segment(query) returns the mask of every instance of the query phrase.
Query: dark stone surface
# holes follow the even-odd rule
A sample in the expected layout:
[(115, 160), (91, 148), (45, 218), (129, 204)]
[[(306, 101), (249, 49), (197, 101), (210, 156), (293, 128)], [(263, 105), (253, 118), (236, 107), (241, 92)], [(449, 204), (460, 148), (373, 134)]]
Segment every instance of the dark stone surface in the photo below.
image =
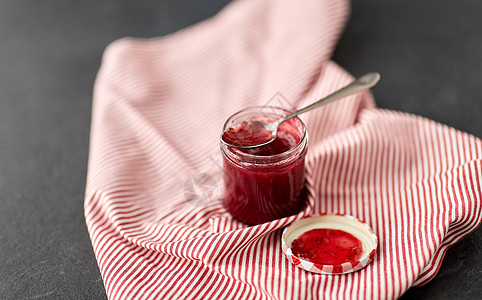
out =
[[(211, 16), (226, 4), (229, 0), (97, 1), (50, 1), (0, 0), (0, 299), (106, 299), (105, 292), (83, 218), (83, 201), (88, 151), (92, 87), (103, 50), (109, 42), (124, 36), (153, 37), (170, 33)], [(434, 1), (354, 0), (352, 18), (336, 51), (335, 60), (356, 76), (373, 69), (382, 72), (383, 82), (373, 89), (379, 106), (419, 114), (480, 136), (482, 132), (482, 21), (478, 14), (482, 9), (482, 2), (477, 0), (455, 1)], [(481, 228), (450, 250), (437, 277), (424, 287), (409, 290), (403, 299), (473, 299), (482, 296), (482, 233)]]

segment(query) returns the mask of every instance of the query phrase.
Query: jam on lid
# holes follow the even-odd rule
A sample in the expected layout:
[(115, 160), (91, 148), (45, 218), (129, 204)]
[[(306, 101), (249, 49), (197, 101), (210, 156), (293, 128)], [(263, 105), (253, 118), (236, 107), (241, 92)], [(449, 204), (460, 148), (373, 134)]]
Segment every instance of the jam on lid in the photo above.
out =
[(291, 247), (292, 253), (301, 259), (320, 264), (341, 264), (347, 262), (355, 262), (359, 260), (363, 254), (363, 247), (361, 241), (349, 233), (342, 230), (323, 228), (318, 228), (307, 231), (291, 242)]
[(283, 251), (289, 260), (291, 262), (297, 266), (308, 271), (323, 274), (343, 274), (356, 271), (368, 265), (373, 259), (375, 255), (377, 247), (378, 239), (369, 226), (356, 218), (348, 215), (334, 214), (324, 214), (310, 217), (296, 221), (284, 230), (282, 238), (282, 243)]

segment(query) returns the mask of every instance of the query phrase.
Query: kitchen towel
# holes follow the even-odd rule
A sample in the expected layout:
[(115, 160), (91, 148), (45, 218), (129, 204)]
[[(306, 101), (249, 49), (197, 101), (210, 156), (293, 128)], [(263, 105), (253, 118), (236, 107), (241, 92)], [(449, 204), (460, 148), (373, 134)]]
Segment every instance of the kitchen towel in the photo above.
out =
[[(310, 205), (300, 214), (260, 225), (249, 227), (232, 219), (222, 206), (223, 189), (219, 137), (225, 120), (240, 109), (254, 105), (273, 105), (291, 109), (309, 104), (352, 81), (353, 76), (329, 59), (349, 15), (349, 2), (342, 0), (236, 0), (210, 19), (166, 37), (147, 39), (126, 38), (112, 43), (105, 51), (94, 89), (90, 152), (85, 200), (85, 218), (95, 253), (109, 299), (302, 299), (343, 298), (360, 299), (397, 298), (412, 286), (423, 285), (435, 276), (449, 247), (473, 231), (481, 223), (482, 142), (475, 137), (419, 116), (376, 108), (370, 91), (355, 95), (302, 115), (310, 136), (307, 162)], [(312, 274), (292, 265), (281, 252), (281, 229), (297, 218), (322, 212), (334, 212), (350, 214), (368, 223), (379, 237), (379, 247), (374, 261), (367, 267), (351, 274), (336, 276)]]

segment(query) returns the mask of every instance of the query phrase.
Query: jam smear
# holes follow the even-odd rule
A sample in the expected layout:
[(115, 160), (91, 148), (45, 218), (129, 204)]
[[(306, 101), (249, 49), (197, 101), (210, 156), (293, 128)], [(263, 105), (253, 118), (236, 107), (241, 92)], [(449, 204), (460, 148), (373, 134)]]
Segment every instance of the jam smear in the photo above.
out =
[(355, 263), (363, 256), (363, 249), (361, 241), (351, 234), (341, 230), (321, 228), (323, 229), (314, 229), (304, 233), (292, 242), (291, 247), (293, 254), (300, 258), (314, 263), (330, 265), (336, 265), (348, 262)]

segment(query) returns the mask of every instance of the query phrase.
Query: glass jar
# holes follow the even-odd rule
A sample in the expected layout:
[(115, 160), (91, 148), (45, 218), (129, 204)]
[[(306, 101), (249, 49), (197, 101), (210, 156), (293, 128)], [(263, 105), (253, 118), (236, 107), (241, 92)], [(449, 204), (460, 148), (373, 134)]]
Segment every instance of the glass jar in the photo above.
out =
[[(250, 225), (259, 224), (295, 214), (301, 211), (306, 203), (305, 178), (305, 157), (307, 150), (308, 135), (304, 124), (299, 118), (295, 117), (281, 124), (278, 130), (277, 138), (269, 144), (258, 148), (250, 149), (245, 149), (230, 147), (221, 142), (221, 150), (223, 154), (224, 204), (228, 212), (236, 219)], [(235, 114), (226, 121), (222, 132), (234, 125), (247, 121), (257, 120), (267, 122), (273, 121), (290, 113), (290, 112), (278, 107), (250, 107)]]

